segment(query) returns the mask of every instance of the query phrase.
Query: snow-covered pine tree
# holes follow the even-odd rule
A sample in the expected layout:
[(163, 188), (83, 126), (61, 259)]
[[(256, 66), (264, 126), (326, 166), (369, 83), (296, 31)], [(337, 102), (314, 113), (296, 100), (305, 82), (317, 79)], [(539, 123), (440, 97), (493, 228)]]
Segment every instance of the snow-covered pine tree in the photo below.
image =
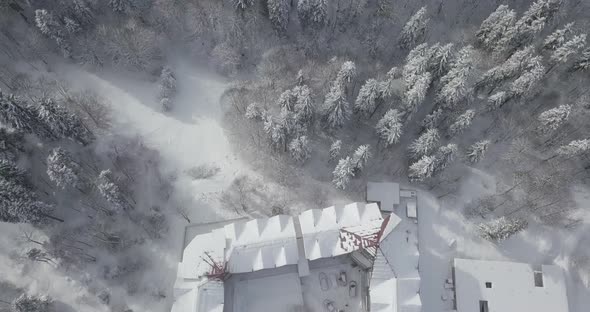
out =
[(377, 106), (377, 103), (380, 99), (380, 87), (378, 81), (375, 79), (368, 79), (363, 85), (360, 89), (355, 102), (354, 109), (355, 112), (361, 114), (365, 117), (369, 117), (373, 113)]
[(440, 80), (442, 86), (437, 96), (437, 100), (451, 107), (456, 105), (465, 99), (468, 95), (472, 88), (469, 84), (471, 70), (473, 66), (473, 57), (474, 51), (471, 46), (466, 46), (460, 50), (455, 58), (451, 67), (447, 74), (443, 76)]
[(405, 49), (409, 49), (415, 44), (423, 39), (425, 35), (427, 26), (429, 19), (426, 15), (427, 13), (426, 6), (424, 6), (415, 13), (408, 21), (403, 28), (400, 34), (399, 40), (399, 44), (401, 48)]
[(335, 140), (331, 145), (329, 151), (329, 162), (335, 161), (340, 155), (341, 154), (342, 142), (341, 140)]
[(504, 81), (515, 77), (523, 71), (526, 67), (530, 67), (530, 60), (534, 58), (535, 50), (533, 46), (528, 46), (514, 53), (503, 63), (488, 70), (476, 84), (476, 88), (480, 89), (481, 88), (486, 87), (493, 89), (500, 83)]
[(510, 100), (510, 96), (507, 92), (503, 91), (500, 91), (488, 97), (488, 101), (487, 106), (488, 110), (492, 111), (499, 108), (503, 105), (508, 101)]
[(62, 138), (68, 138), (76, 141), (84, 145), (91, 143), (94, 139), (93, 135), (76, 115), (67, 111), (67, 110), (50, 99), (45, 99), (36, 108), (37, 114), (37, 118), (44, 123), (54, 136)]
[(556, 30), (545, 39), (543, 44), (543, 48), (549, 50), (554, 50), (563, 45), (566, 41), (568, 37), (572, 32), (572, 27), (573, 29), (574, 23), (572, 22), (567, 24), (562, 28)]
[(303, 125), (307, 125), (311, 123), (313, 119), (314, 113), (314, 104), (312, 99), (311, 90), (307, 85), (302, 85), (300, 86), (296, 86), (293, 90), (293, 92), (296, 96), (296, 101), (294, 109), (295, 114), (295, 118), (299, 124)]
[(557, 154), (562, 156), (571, 157), (582, 155), (590, 151), (590, 139), (582, 139), (580, 140), (572, 140), (569, 144), (561, 146), (557, 151)]
[(403, 67), (401, 73), (402, 78), (405, 86), (405, 91), (413, 87), (419, 77), (427, 71), (429, 67), (430, 55), (428, 45), (424, 43), (417, 46), (409, 52), (406, 58), (406, 62)]
[(24, 223), (39, 224), (46, 223), (50, 218), (58, 221), (64, 221), (51, 215), (53, 207), (37, 200), (35, 194), (27, 187), (18, 183), (16, 180), (9, 180), (2, 177), (0, 180), (0, 221), (15, 223)]
[(408, 172), (408, 176), (411, 181), (422, 181), (433, 176), (435, 170), (435, 166), (436, 160), (434, 156), (430, 156), (424, 155), (417, 161), (410, 165)]
[(107, 202), (111, 204), (111, 212), (118, 212), (124, 209), (130, 208), (123, 195), (122, 192), (116, 182), (110, 169), (101, 171), (99, 175), (96, 180), (96, 186), (99, 192)]
[(437, 129), (428, 129), (413, 142), (408, 147), (410, 155), (413, 159), (417, 159), (424, 155), (427, 155), (434, 151), (438, 143), (440, 137)]
[(233, 3), (235, 8), (237, 9), (244, 10), (253, 5), (254, 4), (254, 0), (232, 0)]
[(311, 153), (307, 137), (305, 136), (301, 136), (292, 140), (289, 144), (289, 152), (291, 156), (295, 161), (300, 162), (304, 162), (309, 158)]
[(478, 231), (481, 237), (494, 242), (500, 242), (507, 239), (511, 236), (525, 229), (528, 225), (527, 221), (522, 219), (516, 218), (512, 218), (500, 217), (498, 219), (483, 223), (478, 224)]
[(360, 145), (355, 151), (352, 156), (352, 160), (354, 167), (355, 172), (360, 172), (365, 167), (372, 155), (370, 150), (370, 146), (368, 145)]
[(259, 104), (257, 103), (251, 103), (246, 107), (245, 117), (248, 119), (262, 120), (263, 115), (263, 111)]
[(73, 0), (72, 3), (71, 10), (73, 18), (81, 25), (89, 25), (93, 23), (94, 17), (92, 10), (89, 7), (84, 0)]
[(448, 70), (451, 64), (451, 60), (453, 56), (454, 43), (449, 43), (443, 46), (438, 43), (430, 47), (428, 54), (430, 56), (428, 62), (428, 67), (427, 71), (432, 73), (434, 77), (440, 77), (444, 75)]
[(516, 14), (514, 10), (510, 9), (508, 5), (501, 5), (483, 21), (479, 29), (476, 33), (476, 38), (483, 47), (488, 50), (495, 50), (497, 43), (502, 37), (504, 33), (514, 26), (516, 19)]
[(130, 0), (109, 0), (109, 5), (115, 13), (116, 12), (121, 13), (125, 11), (128, 7), (128, 1)]
[(5, 95), (0, 90), (0, 121), (16, 130), (26, 133), (33, 133), (45, 138), (53, 138), (54, 136), (48, 128), (39, 120), (31, 107), (14, 96), (12, 95)]
[(15, 163), (6, 159), (0, 159), (0, 177), (4, 178), (5, 180), (13, 182), (24, 186), (28, 185), (27, 180), (27, 176), (24, 170), (17, 167)]
[(62, 26), (53, 14), (44, 9), (36, 9), (35, 12), (35, 21), (36, 25), (43, 34), (47, 36), (52, 38), (61, 37)]
[(80, 187), (80, 179), (79, 175), (80, 171), (80, 167), (73, 159), (71, 154), (62, 148), (59, 147), (52, 150), (47, 157), (47, 173), (51, 181), (55, 183), (59, 188), (64, 189), (67, 187), (71, 187), (76, 188)]
[(395, 109), (389, 109), (384, 115), (378, 122), (376, 126), (376, 131), (379, 137), (384, 143), (386, 147), (398, 142), (403, 132), (400, 113)]
[(159, 98), (161, 106), (164, 111), (169, 111), (172, 109), (175, 96), (177, 91), (176, 84), (176, 79), (174, 74), (169, 67), (165, 66), (162, 70), (160, 77), (159, 84)]
[(342, 65), (337, 75), (336, 79), (336, 83), (344, 87), (348, 84), (352, 83), (352, 81), (356, 78), (357, 72), (355, 63), (351, 61), (347, 61), (342, 64)]
[(475, 112), (473, 109), (469, 109), (464, 112), (464, 113), (457, 117), (457, 118), (453, 124), (451, 125), (449, 129), (452, 135), (456, 135), (461, 133), (467, 129), (471, 124), (475, 116)]
[(536, 57), (531, 60), (531, 67), (515, 80), (511, 83), (509, 91), (510, 91), (509, 97), (528, 97), (532, 95), (536, 92), (536, 88), (541, 81), (545, 74), (545, 68), (541, 62), (540, 57)]
[(397, 67), (393, 67), (387, 72), (385, 80), (380, 82), (380, 93), (383, 98), (385, 98), (389, 97), (393, 95), (395, 91), (395, 80), (399, 78), (401, 76), (401, 72)]
[(539, 127), (540, 132), (544, 133), (548, 133), (558, 129), (561, 126), (568, 120), (572, 110), (572, 106), (567, 104), (565, 105), (561, 105), (555, 108), (547, 110), (543, 112), (538, 116), (538, 120), (540, 124)]
[(420, 104), (424, 101), (432, 80), (432, 75), (428, 72), (418, 76), (413, 86), (404, 93), (403, 104), (404, 113), (406, 114), (406, 120), (409, 120), (413, 114), (417, 112)]
[(291, 6), (291, 0), (267, 0), (267, 5), (269, 16), (271, 23), (277, 32), (283, 33), (287, 30), (287, 26), (289, 21), (289, 13)]
[(333, 172), (333, 179), (332, 181), (336, 187), (344, 190), (350, 181), (350, 180), (354, 175), (355, 165), (351, 157), (347, 156), (348, 157), (340, 159), (338, 163)]
[(449, 166), (455, 158), (456, 154), (457, 156), (458, 149), (457, 145), (452, 143), (448, 144), (440, 147), (435, 154), (435, 162), (434, 169), (433, 173), (435, 174), (443, 170)]
[(578, 53), (582, 49), (583, 49), (586, 43), (586, 34), (581, 34), (573, 37), (569, 40), (555, 49), (550, 57), (551, 61), (555, 63), (566, 63), (571, 56)]
[(278, 107), (286, 109), (290, 111), (293, 111), (295, 104), (297, 100), (297, 94), (291, 90), (284, 90), (280, 95), (278, 101)]
[(590, 48), (586, 48), (574, 63), (572, 68), (575, 70), (579, 70), (583, 71), (590, 70)]
[(64, 28), (67, 33), (72, 34), (76, 33), (81, 30), (80, 24), (76, 21), (68, 17), (64, 17)]
[(332, 86), (329, 92), (326, 96), (322, 109), (323, 120), (326, 127), (330, 129), (334, 129), (342, 127), (347, 120), (349, 119), (350, 115), (349, 103), (348, 102), (343, 87), (336, 83), (332, 85)]
[(421, 122), (422, 127), (425, 129), (431, 129), (438, 128), (439, 125), (442, 120), (443, 114), (443, 109), (439, 108), (426, 115), (425, 117)]
[(50, 312), (53, 304), (53, 300), (48, 296), (34, 296), (23, 293), (18, 297), (14, 299), (11, 303), (10, 310), (12, 312)]
[(483, 140), (475, 143), (468, 148), (466, 155), (467, 159), (472, 163), (474, 163), (478, 162), (483, 159), (491, 141), (489, 140)]
[(23, 151), (24, 147), (23, 145), (24, 139), (22, 132), (16, 130), (10, 129), (5, 128), (0, 126), (0, 159), (15, 160), (21, 151)]
[(326, 22), (327, 14), (327, 0), (298, 0), (297, 6), (298, 14), (299, 19), (304, 27), (316, 26), (319, 27), (323, 26)]

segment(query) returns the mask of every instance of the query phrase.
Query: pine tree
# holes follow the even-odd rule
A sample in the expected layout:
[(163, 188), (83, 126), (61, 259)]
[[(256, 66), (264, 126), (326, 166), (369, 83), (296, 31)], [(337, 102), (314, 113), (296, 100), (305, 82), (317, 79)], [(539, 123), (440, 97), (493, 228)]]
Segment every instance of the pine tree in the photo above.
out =
[(41, 224), (46, 223), (50, 218), (59, 221), (64, 221), (54, 217), (51, 214), (53, 207), (37, 200), (35, 194), (25, 186), (18, 183), (17, 179), (10, 179), (0, 178), (0, 220), (5, 222), (16, 223), (22, 223)]
[(532, 95), (536, 90), (536, 88), (541, 81), (545, 74), (545, 68), (539, 60), (530, 69), (526, 71), (510, 85), (510, 97), (528, 97)]
[(338, 85), (344, 86), (350, 83), (355, 79), (357, 74), (356, 67), (355, 63), (351, 61), (347, 61), (342, 64), (341, 68), (338, 73), (337, 76), (336, 80)]
[(352, 161), (354, 166), (355, 171), (361, 171), (365, 167), (372, 155), (370, 150), (370, 146), (368, 145), (360, 145), (355, 151), (352, 157)]
[(507, 102), (510, 98), (509, 94), (508, 93), (504, 91), (500, 91), (488, 97), (488, 105), (487, 103), (488, 110), (492, 111), (499, 108)]
[(391, 109), (384, 114), (384, 115), (378, 122), (376, 126), (376, 131), (380, 139), (384, 142), (386, 147), (398, 142), (403, 132), (400, 113), (395, 109)]
[(109, 5), (115, 13), (116, 12), (120, 13), (125, 12), (125, 11), (128, 7), (128, 1), (130, 0), (109, 0)]
[(269, 18), (272, 24), (276, 31), (282, 33), (286, 32), (289, 20), (290, 2), (289, 0), (267, 0), (267, 6), (269, 14)]
[(99, 192), (107, 202), (111, 204), (111, 210), (114, 212), (120, 211), (129, 207), (119, 187), (116, 183), (111, 170), (103, 170), (97, 178), (96, 182), (96, 186)]
[(569, 144), (562, 146), (557, 150), (557, 154), (562, 156), (571, 157), (582, 155), (590, 151), (590, 139), (582, 139), (580, 140), (572, 140)]
[(512, 54), (512, 55), (502, 64), (492, 68), (485, 73), (477, 84), (477, 88), (487, 87), (494, 89), (499, 83), (517, 76), (526, 68), (531, 66), (531, 60), (534, 59), (534, 55), (535, 51), (533, 46), (528, 46)]
[(80, 171), (80, 167), (73, 159), (70, 153), (58, 147), (51, 151), (47, 158), (47, 173), (51, 181), (55, 183), (59, 188), (64, 189), (67, 187), (71, 187), (78, 188), (80, 185), (80, 180), (79, 175)]
[(440, 147), (437, 151), (434, 156), (435, 158), (434, 169), (433, 173), (435, 174), (443, 170), (449, 166), (455, 158), (458, 151), (458, 148), (456, 144), (451, 143)]
[(72, 34), (76, 33), (81, 30), (80, 24), (74, 20), (68, 17), (64, 17), (64, 28), (67, 33)]
[(578, 58), (573, 65), (573, 69), (576, 70), (580, 70), (584, 71), (586, 70), (590, 70), (590, 48), (586, 48), (581, 54)]
[(247, 119), (251, 119), (262, 120), (263, 115), (263, 111), (258, 103), (252, 103), (248, 105), (246, 109), (245, 116)]
[(333, 178), (332, 182), (334, 183), (336, 187), (344, 190), (350, 181), (350, 180), (354, 175), (355, 165), (351, 157), (347, 157), (339, 160), (339, 161), (333, 172)]
[(473, 66), (473, 57), (474, 51), (471, 46), (466, 46), (460, 50), (451, 67), (447, 74), (441, 78), (440, 82), (442, 86), (437, 98), (439, 102), (443, 102), (447, 106), (453, 107), (465, 99), (472, 88), (468, 85), (470, 78), (470, 73)]
[(440, 107), (431, 113), (425, 116), (426, 117), (422, 120), (421, 124), (424, 129), (431, 129), (438, 128), (442, 119), (443, 115), (443, 111)]
[(15, 160), (20, 152), (24, 151), (23, 141), (24, 143), (24, 137), (22, 133), (16, 130), (8, 129), (0, 126), (0, 159), (4, 159)]
[(428, 46), (426, 43), (424, 43), (417, 46), (409, 52), (406, 58), (406, 62), (402, 69), (402, 78), (404, 82), (405, 88), (407, 90), (413, 87), (420, 76), (425, 74), (429, 67), (430, 56)]
[(172, 71), (169, 67), (164, 67), (161, 72), (159, 84), (159, 98), (161, 106), (164, 111), (168, 111), (172, 109), (174, 99), (177, 91), (176, 86), (176, 80), (175, 76)]
[(498, 42), (506, 32), (514, 26), (516, 19), (516, 13), (506, 5), (500, 5), (490, 16), (483, 21), (479, 29), (476, 33), (476, 37), (482, 46), (488, 50), (494, 50)]
[(552, 62), (557, 63), (566, 63), (571, 56), (577, 53), (582, 49), (583, 49), (586, 43), (586, 34), (583, 34), (574, 36), (571, 40), (569, 40), (562, 45), (556, 48), (552, 53), (550, 58)]
[(380, 99), (380, 87), (378, 81), (374, 79), (368, 79), (365, 83), (360, 89), (355, 102), (354, 108), (355, 112), (359, 113), (366, 117), (369, 117), (377, 107), (377, 103)]
[(460, 134), (461, 133), (467, 129), (471, 124), (475, 116), (475, 111), (471, 109), (469, 109), (459, 116), (457, 118), (453, 124), (449, 128), (452, 135)]
[(572, 105), (561, 105), (557, 107), (546, 111), (545, 111), (538, 116), (538, 120), (540, 123), (539, 130), (543, 133), (548, 133), (556, 130), (566, 122), (569, 118), (572, 109)]
[(550, 50), (554, 50), (563, 45), (566, 41), (568, 37), (572, 32), (574, 24), (573, 22), (565, 25), (564, 28), (558, 29), (556, 30), (545, 39), (543, 46), (544, 49)]
[(44, 137), (49, 136), (46, 130), (40, 124), (36, 117), (32, 112), (29, 106), (22, 102), (13, 95), (5, 95), (0, 90), (0, 121), (14, 129), (27, 133), (34, 133)]
[(93, 135), (76, 115), (67, 111), (67, 110), (50, 99), (46, 99), (39, 104), (36, 109), (38, 119), (45, 124), (46, 128), (48, 128), (55, 137), (68, 138), (76, 141), (84, 145), (91, 143), (94, 139)]
[(296, 86), (293, 90), (293, 92), (296, 96), (296, 101), (294, 109), (296, 116), (296, 120), (301, 124), (309, 124), (312, 122), (314, 114), (314, 104), (312, 99), (311, 90), (307, 85), (302, 85), (300, 86)]
[(411, 181), (423, 181), (428, 178), (432, 177), (434, 173), (436, 160), (434, 156), (430, 156), (424, 155), (417, 161), (410, 165), (408, 173), (408, 176)]
[(418, 77), (414, 85), (410, 89), (405, 92), (403, 105), (404, 111), (407, 115), (409, 120), (414, 113), (418, 111), (418, 107), (424, 100), (431, 83), (432, 77), (430, 73), (426, 72)]
[(413, 45), (420, 41), (425, 37), (426, 29), (429, 19), (426, 15), (427, 13), (425, 5), (415, 13), (404, 26), (401, 32), (399, 40), (400, 47), (404, 49), (409, 49)]
[(483, 223), (478, 224), (478, 231), (482, 238), (495, 242), (500, 242), (507, 239), (513, 235), (525, 229), (528, 225), (527, 221), (522, 219), (501, 217), (497, 219), (489, 222)]
[(38, 297), (34, 296), (30, 296), (23, 293), (18, 297), (13, 300), (11, 304), (11, 312), (50, 312), (53, 304), (53, 300), (47, 296), (42, 296)]
[(297, 100), (297, 95), (291, 90), (284, 90), (279, 97), (278, 102), (278, 107), (286, 109), (290, 111), (293, 111), (295, 104)]
[(491, 141), (489, 140), (483, 140), (477, 142), (470, 146), (468, 150), (466, 155), (468, 160), (472, 163), (474, 163), (478, 162), (483, 159)]
[(439, 139), (439, 133), (437, 129), (429, 129), (418, 137), (415, 141), (410, 144), (408, 148), (409, 148), (410, 156), (415, 159), (419, 158), (424, 155), (427, 155), (434, 151), (438, 143)]
[(307, 160), (310, 156), (311, 151), (310, 150), (308, 141), (306, 136), (301, 136), (294, 139), (289, 143), (289, 151), (291, 156), (295, 161), (299, 162), (303, 162)]
[(336, 140), (331, 144), (329, 152), (329, 162), (335, 161), (340, 155), (341, 154), (342, 142), (341, 140)]
[(253, 5), (254, 4), (254, 0), (232, 0), (233, 3), (236, 9), (244, 10)]
[(383, 98), (387, 98), (392, 96), (394, 94), (395, 90), (395, 80), (398, 79), (401, 73), (399, 69), (397, 67), (393, 67), (387, 72), (385, 80), (380, 82), (380, 93)]
[(327, 13), (327, 0), (298, 0), (297, 8), (298, 12), (299, 19), (304, 27), (315, 26), (322, 26), (326, 23)]
[(0, 159), (0, 177), (1, 177), (8, 181), (11, 181), (19, 185), (26, 186), (28, 185), (27, 178), (25, 171), (17, 167), (15, 163), (6, 159)]
[(427, 71), (432, 73), (434, 77), (440, 77), (446, 73), (451, 65), (451, 60), (453, 56), (453, 50), (454, 46), (452, 42), (442, 46), (438, 43), (431, 47), (428, 53), (429, 57), (428, 63), (428, 67)]
[(61, 37), (61, 25), (58, 21), (53, 14), (43, 9), (39, 9), (35, 11), (35, 21), (36, 25), (43, 34), (49, 37), (53, 38), (57, 37)]
[(334, 84), (331, 88), (329, 93), (327, 94), (322, 108), (323, 110), (323, 119), (327, 128), (334, 129), (342, 127), (347, 120), (349, 119), (350, 115), (349, 104), (346, 98), (343, 88), (336, 84)]
[(84, 0), (73, 0), (72, 3), (72, 14), (76, 21), (81, 25), (88, 25), (93, 23), (94, 17), (92, 12)]

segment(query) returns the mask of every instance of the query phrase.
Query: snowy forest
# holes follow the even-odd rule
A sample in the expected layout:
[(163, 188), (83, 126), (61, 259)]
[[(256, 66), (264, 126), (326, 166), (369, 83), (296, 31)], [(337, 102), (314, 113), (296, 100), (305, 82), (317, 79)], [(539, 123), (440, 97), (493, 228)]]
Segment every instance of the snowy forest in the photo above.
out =
[[(510, 241), (519, 235), (533, 241), (538, 232), (568, 243), (567, 251), (558, 246), (541, 250), (548, 260), (567, 261), (568, 276), (587, 301), (590, 284), (590, 88), (590, 0), (487, 1), (451, 0), (0, 0), (0, 311), (23, 312), (74, 311), (170, 311), (175, 268), (185, 226), (219, 219), (287, 214), (349, 200), (364, 200), (366, 181), (396, 181), (431, 193), (440, 201), (450, 201), (474, 237), (497, 248), (529, 249)], [(473, 176), (486, 177), (486, 191), (469, 188)], [(573, 304), (570, 311), (583, 312), (588, 306)]]

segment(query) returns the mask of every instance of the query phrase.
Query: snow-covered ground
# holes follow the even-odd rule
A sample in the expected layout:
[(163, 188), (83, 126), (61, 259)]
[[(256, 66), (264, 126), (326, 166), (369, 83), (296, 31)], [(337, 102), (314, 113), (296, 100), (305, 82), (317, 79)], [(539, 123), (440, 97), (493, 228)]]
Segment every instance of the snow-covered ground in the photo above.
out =
[(423, 311), (448, 311), (452, 305), (451, 300), (443, 301), (441, 295), (452, 299), (450, 290), (444, 288), (445, 280), (451, 277), (451, 262), (453, 257), (461, 257), (477, 259), (515, 261), (536, 264), (554, 264), (563, 268), (566, 278), (570, 312), (586, 312), (590, 303), (590, 289), (582, 284), (579, 272), (574, 269), (575, 261), (572, 257), (572, 251), (576, 248), (584, 248), (582, 234), (588, 231), (588, 221), (571, 231), (532, 225), (525, 231), (497, 245), (477, 237), (472, 224), (462, 215), (463, 205), (472, 198), (490, 190), (495, 184), (492, 178), (475, 169), (463, 184), (457, 196), (439, 199), (424, 191), (418, 192), (420, 261), (421, 289), (421, 298), (423, 302)]

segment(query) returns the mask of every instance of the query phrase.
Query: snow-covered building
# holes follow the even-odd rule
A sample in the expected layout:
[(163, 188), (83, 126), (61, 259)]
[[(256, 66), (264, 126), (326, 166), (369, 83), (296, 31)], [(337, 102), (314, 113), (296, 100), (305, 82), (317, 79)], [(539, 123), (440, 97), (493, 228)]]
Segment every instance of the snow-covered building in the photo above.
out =
[(381, 210), (390, 212), (394, 210), (400, 203), (400, 187), (398, 183), (388, 182), (368, 182), (366, 190), (366, 200), (369, 202), (374, 202), (378, 203)]
[(454, 259), (453, 277), (455, 288), (455, 295), (456, 311), (461, 312), (470, 312), (474, 311), (487, 312), (522, 311), (547, 312), (568, 312), (568, 304), (564, 274), (559, 266), (551, 265), (544, 265), (535, 267), (525, 263), (520, 263), (500, 261), (488, 261), (464, 259)]
[[(173, 312), (215, 312), (224, 310), (224, 282), (229, 275), (255, 272), (263, 270), (262, 278), (271, 278), (273, 270), (305, 278), (309, 273), (308, 262), (320, 259), (327, 259), (362, 251), (369, 255), (372, 271), (368, 293), (371, 311), (420, 311), (419, 278), (417, 271), (418, 255), (415, 235), (410, 239), (406, 228), (400, 225), (403, 220), (393, 213), (383, 217), (377, 203), (352, 203), (344, 206), (333, 206), (323, 209), (310, 209), (295, 217), (282, 215), (232, 223), (195, 237), (186, 247), (178, 267), (178, 274), (175, 286)], [(408, 226), (415, 226), (414, 222), (407, 222)]]

